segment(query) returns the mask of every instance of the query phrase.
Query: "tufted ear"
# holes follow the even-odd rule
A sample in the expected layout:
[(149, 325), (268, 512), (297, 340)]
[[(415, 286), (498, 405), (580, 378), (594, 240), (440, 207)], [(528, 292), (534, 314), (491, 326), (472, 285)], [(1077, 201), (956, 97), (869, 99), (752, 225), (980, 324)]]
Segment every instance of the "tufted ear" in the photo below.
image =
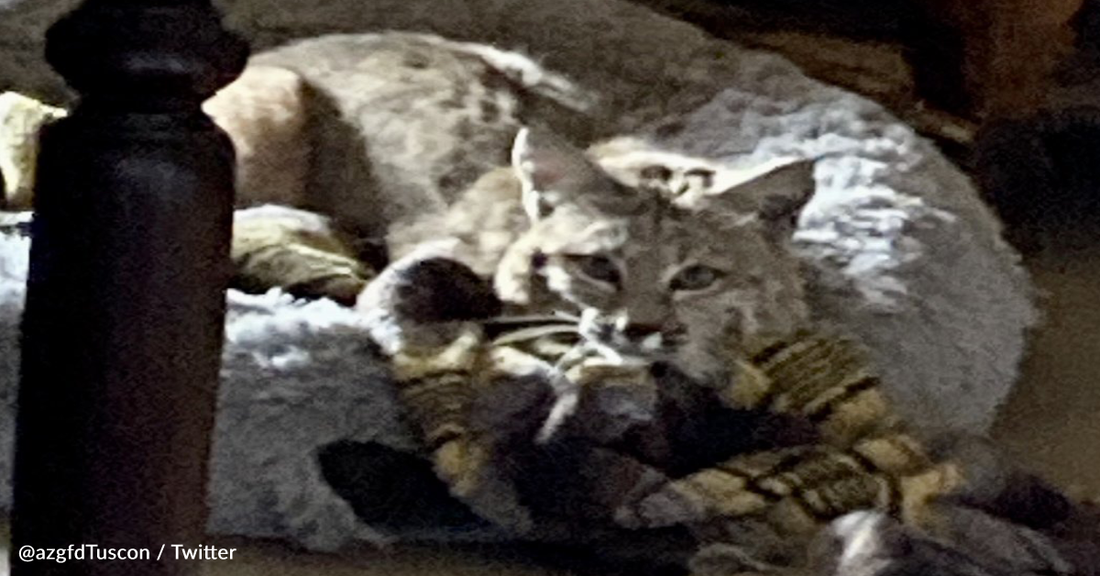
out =
[(710, 195), (708, 204), (720, 203), (725, 210), (741, 214), (754, 214), (772, 231), (787, 239), (794, 231), (799, 214), (812, 197), (816, 189), (814, 174), (816, 159), (788, 159), (766, 163), (748, 170), (738, 176), (734, 184), (723, 191)]
[(598, 189), (608, 179), (587, 158), (583, 152), (552, 132), (542, 129), (525, 127), (520, 130), (515, 140), (512, 152), (513, 167), (522, 184), (524, 209), (532, 220), (537, 220), (545, 217), (562, 204), (575, 201), (582, 195)]

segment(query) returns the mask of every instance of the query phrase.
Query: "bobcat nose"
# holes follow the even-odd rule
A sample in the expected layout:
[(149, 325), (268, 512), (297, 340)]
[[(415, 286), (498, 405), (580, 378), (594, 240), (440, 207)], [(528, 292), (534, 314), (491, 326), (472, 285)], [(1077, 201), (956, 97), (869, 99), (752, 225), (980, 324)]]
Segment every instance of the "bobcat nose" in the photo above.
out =
[(660, 324), (640, 323), (630, 323), (623, 329), (623, 333), (629, 340), (638, 341), (643, 339), (650, 335), (662, 332), (662, 327)]

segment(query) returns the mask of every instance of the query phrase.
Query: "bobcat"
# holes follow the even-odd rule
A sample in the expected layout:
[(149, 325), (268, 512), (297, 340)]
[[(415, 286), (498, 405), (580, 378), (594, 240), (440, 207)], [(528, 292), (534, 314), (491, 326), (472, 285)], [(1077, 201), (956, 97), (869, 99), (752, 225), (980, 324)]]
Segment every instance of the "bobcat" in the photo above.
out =
[[(887, 372), (886, 387), (908, 418), (924, 428), (986, 432), (1014, 377), (1025, 329), (1034, 319), (1026, 280), (987, 209), (978, 202), (969, 184), (926, 144), (872, 106), (808, 81), (779, 59), (736, 50), (712, 54), (696, 46), (690, 60), (709, 70), (656, 68), (659, 73), (692, 79), (651, 90), (637, 89), (572, 62), (558, 62), (587, 84), (575, 84), (517, 53), (418, 34), (388, 33), (321, 36), (256, 55), (242, 78), (207, 102), (207, 109), (230, 134), (239, 151), (239, 196), (242, 207), (271, 202), (321, 213), (328, 218), (283, 210), (281, 222), (303, 219), (304, 234), (284, 225), (267, 228), (238, 220), (238, 237), (250, 238), (233, 253), (249, 290), (281, 285), (302, 296), (329, 295), (347, 304), (387, 258), (379, 238), (400, 241), (401, 229), (426, 212), (439, 216), (455, 201), (485, 216), (477, 202), (458, 198), (481, 175), (507, 163), (510, 144), (520, 124), (542, 124), (582, 147), (616, 133), (634, 134), (603, 141), (591, 149), (606, 168), (628, 172), (656, 164), (689, 181), (704, 179), (708, 163), (726, 169), (743, 156), (745, 167), (776, 157), (813, 157), (834, 151), (840, 155), (818, 166), (818, 193), (801, 215), (794, 243), (816, 320), (854, 332), (870, 347), (874, 362)], [(343, 272), (327, 279), (296, 253), (316, 254), (312, 233), (318, 220), (327, 230), (346, 231), (356, 242), (334, 258)], [(489, 270), (512, 236), (507, 227), (485, 226), (480, 273)], [(502, 207), (493, 214), (510, 219), (518, 214)], [(482, 182), (512, 177), (504, 171)], [(400, 246), (389, 247), (395, 257), (404, 252)], [(480, 226), (476, 217), (465, 226)]]
[[(628, 528), (688, 527), (699, 541), (691, 564), (696, 574), (788, 571), (805, 565), (809, 539), (832, 519), (860, 509), (877, 509), (922, 530), (941, 531), (939, 498), (987, 494), (987, 486), (966, 486), (971, 471), (921, 444), (891, 407), (858, 345), (832, 334), (806, 332), (811, 323), (796, 259), (788, 247), (795, 216), (814, 191), (813, 160), (778, 161), (738, 172), (695, 161), (673, 170), (664, 165), (610, 169), (548, 132), (523, 129), (514, 144), (512, 179), (495, 172), (476, 185), (448, 218), (431, 219), (403, 238), (454, 235), (436, 246), (422, 242), (369, 285), (357, 305), (374, 320), (375, 337), (392, 357), (400, 393), (432, 454), (438, 474), (457, 496), (483, 517), (528, 537), (546, 528), (532, 519), (564, 516), (567, 528), (585, 533), (604, 521)], [(508, 231), (494, 275), (495, 291), (479, 289), (471, 270), (485, 266), (486, 229), (524, 220), (526, 225)], [(807, 427), (805, 439), (780, 441), (787, 429), (740, 428), (762, 444), (728, 437), (734, 419), (760, 418), (762, 413), (789, 418), (784, 425)], [(476, 322), (499, 313), (501, 305), (512, 312), (542, 314), (543, 323), (496, 335), (498, 321)], [(1055, 553), (1026, 561), (1062, 566)], [(472, 205), (481, 201), (488, 218), (471, 218)], [(565, 453), (536, 445), (564, 441)], [(684, 437), (684, 420), (703, 432)], [(478, 307), (500, 295), (504, 303)], [(454, 260), (470, 262), (465, 272)]]
[[(473, 271), (495, 268), (495, 293), (511, 311), (548, 316), (564, 313), (578, 317), (577, 333), (610, 359), (578, 364), (582, 378), (570, 377), (572, 383), (597, 374), (634, 378), (656, 363), (666, 363), (699, 382), (720, 380), (725, 373), (731, 333), (750, 340), (790, 334), (808, 319), (795, 257), (785, 249), (795, 214), (813, 192), (812, 162), (798, 161), (724, 181), (733, 191), (689, 190), (668, 186), (669, 178), (630, 185), (611, 177), (571, 145), (547, 131), (523, 129), (512, 151), (517, 178), (496, 171), (481, 179), (439, 224), (434, 217), (403, 236), (418, 248), (398, 260), (366, 289), (357, 304), (366, 316), (374, 318), (375, 338), (394, 359), (396, 371), (415, 408), (441, 393), (448, 408), (424, 412), (426, 440), (432, 449), (453, 451), (453, 430), (460, 429), (478, 385), (468, 383), (474, 365), (490, 364), (483, 372), (540, 374), (554, 380), (554, 369), (529, 353), (489, 352), (487, 359), (477, 360), (476, 333), (460, 324), (423, 321), (445, 298), (430, 303), (409, 295), (431, 291), (442, 282), (423, 278), (424, 263), (442, 256), (468, 264)], [(653, 419), (652, 406), (629, 406), (629, 401), (619, 409), (619, 416)], [(411, 238), (432, 232), (441, 237), (453, 236), (441, 245)], [(477, 204), (489, 211), (488, 218), (470, 218), (466, 210)], [(493, 495), (479, 499), (488, 507), (503, 499), (499, 486)], [(561, 355), (561, 345), (549, 347), (550, 355)], [(472, 457), (463, 454), (440, 458), (445, 461)], [(446, 297), (459, 300), (461, 291), (450, 290)], [(502, 239), (496, 251), (484, 247)], [(463, 472), (444, 472), (443, 476), (461, 476)], [(513, 384), (506, 395), (518, 395)], [(554, 360), (564, 374), (570, 370)]]

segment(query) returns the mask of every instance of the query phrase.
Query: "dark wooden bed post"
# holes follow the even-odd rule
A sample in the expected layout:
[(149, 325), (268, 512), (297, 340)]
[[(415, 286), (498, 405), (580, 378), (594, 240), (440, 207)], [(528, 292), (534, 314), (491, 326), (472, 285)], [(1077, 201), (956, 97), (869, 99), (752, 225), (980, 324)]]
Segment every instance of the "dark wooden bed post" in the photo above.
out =
[[(233, 196), (233, 151), (227, 137), (201, 112), (201, 101), (239, 75), (248, 53), (243, 40), (223, 30), (209, 0), (89, 0), (47, 32), (47, 60), (82, 97), (70, 117), (44, 130), (40, 154), (27, 299), (23, 323), (22, 378), (19, 394), (12, 529), (13, 575), (64, 574), (159, 575), (192, 573), (199, 563), (173, 560), (172, 544), (200, 544), (205, 526), (207, 465), (222, 341)], [(152, 560), (116, 561), (20, 562), (20, 546), (66, 547), (84, 544), (149, 550)]]

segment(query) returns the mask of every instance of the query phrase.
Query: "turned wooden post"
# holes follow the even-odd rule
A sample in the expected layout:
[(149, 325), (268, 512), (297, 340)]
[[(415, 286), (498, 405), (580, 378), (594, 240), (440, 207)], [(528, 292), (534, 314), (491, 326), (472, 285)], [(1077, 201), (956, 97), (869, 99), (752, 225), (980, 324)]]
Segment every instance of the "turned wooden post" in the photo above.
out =
[[(199, 563), (173, 560), (171, 544), (199, 544), (205, 529), (207, 467), (223, 332), (225, 287), (230, 276), (229, 249), (233, 195), (233, 150), (227, 137), (201, 112), (200, 103), (239, 74), (248, 55), (244, 41), (223, 30), (209, 0), (89, 0), (47, 32), (47, 60), (82, 97), (70, 116), (45, 130), (41, 139), (27, 296), (22, 328), (22, 377), (18, 399), (11, 565), (14, 576), (69, 574), (159, 575), (192, 573)], [(57, 548), (83, 544), (150, 550), (153, 560), (25, 562), (19, 558), (20, 546)], [(167, 545), (160, 561), (155, 560), (161, 545)]]

